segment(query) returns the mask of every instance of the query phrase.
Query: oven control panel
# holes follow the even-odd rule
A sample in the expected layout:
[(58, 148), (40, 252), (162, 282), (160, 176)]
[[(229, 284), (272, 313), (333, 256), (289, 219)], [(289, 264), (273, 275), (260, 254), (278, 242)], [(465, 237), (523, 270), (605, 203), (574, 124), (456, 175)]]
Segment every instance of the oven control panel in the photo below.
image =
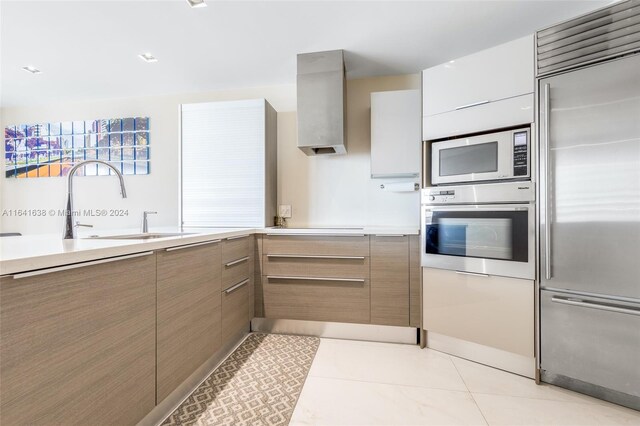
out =
[(528, 181), (522, 182), (507, 182), (488, 184), (485, 183), (476, 185), (462, 185), (443, 187), (427, 187), (422, 190), (421, 195), (421, 201), (423, 205), (452, 205), (469, 204), (473, 205), (503, 203), (529, 203), (535, 201), (535, 183)]
[(430, 191), (427, 195), (427, 200), (433, 203), (443, 203), (450, 202), (455, 200), (455, 190), (440, 190), (436, 189)]

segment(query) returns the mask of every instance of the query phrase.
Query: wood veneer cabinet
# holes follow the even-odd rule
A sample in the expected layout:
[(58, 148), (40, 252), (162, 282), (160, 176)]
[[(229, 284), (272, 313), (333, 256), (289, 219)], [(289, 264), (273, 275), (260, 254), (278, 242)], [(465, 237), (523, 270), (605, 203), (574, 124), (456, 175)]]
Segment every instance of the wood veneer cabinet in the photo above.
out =
[(141, 254), (98, 261), (41, 271), (38, 275), (21, 274), (0, 277), (0, 333), (2, 340), (0, 347), (0, 425), (44, 424), (115, 425), (136, 424), (155, 406), (155, 372), (156, 256), (151, 252)]
[(410, 299), (409, 272), (409, 237), (405, 235), (399, 236), (370, 236), (371, 250), (371, 323), (383, 325), (409, 326)]
[(409, 240), (409, 323), (410, 327), (420, 327), (421, 321), (421, 275), (422, 271), (421, 264), (421, 244), (419, 235), (410, 235)]
[(222, 344), (224, 345), (243, 331), (248, 331), (250, 322), (253, 316), (254, 258), (254, 235), (249, 235), (226, 238), (222, 243), (222, 289), (221, 293), (222, 305)]
[(223, 344), (230, 342), (233, 337), (238, 335), (243, 331), (248, 331), (251, 318), (251, 295), (250, 288), (253, 281), (253, 277), (249, 277), (234, 286), (222, 291), (221, 297), (222, 299), (222, 340)]
[(322, 235), (296, 236), (286, 235), (264, 235), (263, 240), (262, 274), (263, 315), (267, 318), (359, 323), (370, 323), (369, 249), (369, 241), (367, 236), (357, 235), (332, 236)]
[(305, 235), (269, 234), (257, 237), (257, 248), (261, 255), (255, 262), (256, 270), (255, 316), (277, 319), (290, 319), (420, 327), (420, 236), (394, 235)]
[(254, 292), (254, 297), (253, 312), (250, 318), (257, 317), (264, 317), (264, 295), (262, 281), (262, 276), (267, 274), (263, 274), (263, 236), (259, 234), (256, 234), (255, 241), (255, 248), (254, 253), (255, 257), (254, 262), (254, 284), (253, 288)]
[(221, 241), (214, 241), (170, 248), (157, 254), (157, 402), (159, 403), (198, 368), (221, 348)]

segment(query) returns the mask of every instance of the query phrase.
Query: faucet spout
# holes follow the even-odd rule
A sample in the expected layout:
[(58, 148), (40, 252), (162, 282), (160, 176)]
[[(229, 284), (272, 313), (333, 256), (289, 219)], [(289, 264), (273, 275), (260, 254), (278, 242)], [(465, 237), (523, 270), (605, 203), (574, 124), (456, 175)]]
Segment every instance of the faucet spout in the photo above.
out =
[(125, 185), (122, 173), (112, 165), (104, 161), (98, 160), (85, 160), (74, 165), (69, 171), (67, 177), (67, 193), (65, 211), (65, 220), (63, 236), (64, 239), (72, 239), (76, 238), (76, 228), (73, 223), (73, 178), (79, 168), (89, 164), (96, 164), (103, 165), (111, 169), (119, 179), (120, 187), (122, 198), (127, 198)]

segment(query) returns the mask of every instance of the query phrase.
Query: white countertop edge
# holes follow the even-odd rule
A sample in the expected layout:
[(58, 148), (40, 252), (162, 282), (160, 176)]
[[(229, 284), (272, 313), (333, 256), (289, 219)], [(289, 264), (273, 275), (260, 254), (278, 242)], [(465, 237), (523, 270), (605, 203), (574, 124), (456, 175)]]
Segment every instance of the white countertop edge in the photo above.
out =
[[(0, 275), (8, 275), (41, 269), (79, 263), (149, 251), (158, 250), (176, 246), (192, 244), (245, 235), (255, 235), (256, 229), (235, 228), (227, 230), (214, 229), (208, 230), (199, 229), (196, 234), (190, 235), (175, 236), (146, 240), (118, 240), (85, 238), (81, 237), (75, 240), (64, 240), (60, 237), (55, 237), (51, 235), (38, 235), (15, 237), (5, 237), (1, 239), (3, 254), (9, 247), (18, 252), (13, 258), (0, 260)], [(30, 256), (21, 254), (27, 252), (32, 244), (48, 243), (49, 238), (52, 247), (49, 252), (40, 253)], [(121, 235), (109, 231), (103, 235)], [(186, 229), (184, 232), (197, 232)], [(140, 232), (128, 232), (134, 234)], [(14, 241), (6, 241), (10, 238)]]
[[(75, 240), (63, 240), (59, 235), (45, 234), (0, 238), (0, 275), (8, 275), (107, 258), (122, 256), (149, 251), (161, 250), (166, 248), (252, 234), (295, 235), (382, 235), (386, 236), (405, 235), (419, 235), (419, 229), (407, 227), (367, 227), (365, 228), (264, 228), (260, 229), (250, 228), (185, 228), (182, 232), (195, 234), (168, 237), (147, 240), (93, 239), (88, 237), (92, 232), (85, 233)], [(140, 233), (133, 230), (120, 231), (98, 232), (100, 236), (131, 234)], [(165, 229), (159, 230), (154, 229), (150, 232), (177, 232), (175, 228)]]
[(420, 230), (418, 228), (406, 227), (365, 227), (363, 228), (266, 228), (256, 230), (256, 233), (265, 234), (301, 235), (388, 235), (418, 235)]

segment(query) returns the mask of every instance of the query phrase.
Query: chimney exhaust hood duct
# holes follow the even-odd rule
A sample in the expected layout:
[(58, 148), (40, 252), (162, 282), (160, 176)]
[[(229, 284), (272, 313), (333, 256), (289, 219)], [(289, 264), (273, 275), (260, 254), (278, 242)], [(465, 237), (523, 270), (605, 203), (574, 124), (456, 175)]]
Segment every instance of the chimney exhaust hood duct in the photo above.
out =
[(306, 155), (338, 154), (346, 154), (346, 88), (343, 50), (330, 51), (301, 54), (297, 55), (297, 104), (298, 146)]

